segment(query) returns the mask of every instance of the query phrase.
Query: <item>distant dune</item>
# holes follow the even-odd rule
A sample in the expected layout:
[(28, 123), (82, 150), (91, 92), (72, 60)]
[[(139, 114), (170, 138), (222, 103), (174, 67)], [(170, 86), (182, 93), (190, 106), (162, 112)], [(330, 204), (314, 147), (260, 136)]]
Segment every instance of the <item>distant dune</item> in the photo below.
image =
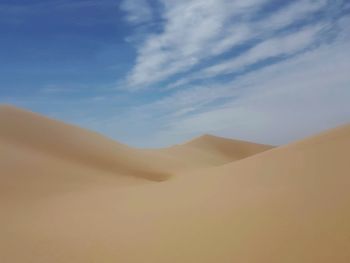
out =
[(98, 134), (8, 106), (0, 106), (0, 262), (12, 263), (125, 262), (175, 263), (212, 262), (272, 263), (289, 262), (350, 263), (350, 124), (291, 144), (275, 148), (268, 146), (232, 140), (206, 135), (183, 144), (164, 149), (150, 150), (134, 149), (106, 138)]
[(203, 135), (188, 142), (163, 149), (151, 150), (146, 150), (146, 151), (161, 157), (163, 159), (169, 158), (166, 164), (168, 169), (177, 174), (195, 170), (202, 168), (214, 167), (242, 159), (253, 155), (273, 148), (272, 146), (230, 139), (223, 138), (211, 135)]
[[(180, 152), (170, 150), (170, 154), (162, 156), (163, 150), (143, 150), (135, 149), (111, 140), (96, 133), (89, 131), (10, 106), (0, 106), (0, 121), (1, 125), (0, 134), (0, 163), (2, 170), (2, 183), (0, 187), (2, 193), (7, 192), (13, 193), (25, 187), (28, 191), (33, 185), (33, 192), (37, 191), (36, 187), (46, 185), (46, 187), (39, 187), (39, 191), (49, 192), (55, 189), (69, 189), (84, 183), (116, 183), (117, 186), (144, 183), (148, 181), (160, 181), (168, 179), (171, 175), (175, 175), (178, 170), (185, 171), (195, 168), (199, 168), (226, 163), (235, 160), (237, 156), (224, 156), (218, 151), (202, 150), (198, 149), (194, 152), (199, 156), (194, 156), (191, 161), (192, 150), (183, 148)], [(257, 147), (256, 152), (266, 149)], [(251, 146), (246, 143), (248, 152)], [(249, 154), (255, 154), (251, 150)]]
[(113, 141), (93, 132), (52, 120), (39, 115), (12, 107), (6, 106), (0, 107), (0, 121), (2, 125), (0, 132), (0, 140), (17, 148), (43, 155), (48, 158), (70, 165), (76, 165), (80, 167), (89, 168), (104, 173), (112, 173), (118, 175), (129, 175), (152, 180), (161, 180), (166, 179), (168, 175), (151, 167), (145, 155), (133, 150), (127, 146)]

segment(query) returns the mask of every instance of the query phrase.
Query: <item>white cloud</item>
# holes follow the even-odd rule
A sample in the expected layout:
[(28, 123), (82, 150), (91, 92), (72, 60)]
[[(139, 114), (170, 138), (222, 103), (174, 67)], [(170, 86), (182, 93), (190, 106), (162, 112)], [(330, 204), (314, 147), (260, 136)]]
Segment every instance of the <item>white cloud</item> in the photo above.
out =
[[(137, 127), (143, 127), (142, 139), (138, 139), (142, 146), (163, 146), (178, 142), (203, 133), (208, 133), (274, 144), (285, 143), (320, 131), (350, 121), (350, 109), (347, 104), (350, 99), (350, 79), (348, 75), (350, 56), (348, 48), (350, 42), (349, 19), (345, 18), (337, 21), (332, 13), (335, 4), (322, 0), (296, 0), (282, 7), (279, 11), (257, 16), (260, 7), (269, 0), (234, 1), (229, 0), (164, 0), (164, 31), (150, 35), (138, 49), (137, 61), (127, 80), (129, 89), (136, 89), (164, 81), (175, 75), (174, 82), (167, 86), (155, 101), (134, 108), (125, 114), (128, 124), (134, 123), (133, 136), (137, 137)], [(267, 59), (281, 56), (287, 58), (275, 64), (249, 71), (231, 81), (216, 77), (222, 74), (235, 72)], [(193, 80), (207, 78), (205, 84), (190, 84)], [(253, 44), (250, 48), (242, 51), (240, 44)], [(225, 52), (239, 46), (238, 53)], [(322, 16), (312, 16), (319, 11), (325, 12)], [(303, 20), (308, 21), (297, 26), (291, 26)], [(194, 66), (199, 66), (197, 71), (189, 71)], [(176, 76), (180, 73), (186, 73), (183, 77)], [(342, 32), (335, 40), (338, 30)], [(225, 54), (225, 59), (216, 57)], [(149, 132), (144, 135), (145, 126)], [(232, 55), (230, 60), (228, 53)]]
[[(126, 86), (131, 89), (137, 89), (163, 81), (177, 74), (186, 72), (194, 66), (199, 64), (205, 60), (224, 53), (232, 48), (255, 38), (270, 39), (274, 32), (302, 19), (307, 18), (312, 14), (325, 8), (327, 0), (298, 0), (281, 8), (278, 12), (267, 15), (258, 20), (254, 19), (263, 5), (269, 2), (269, 0), (234, 1), (230, 0), (194, 0), (186, 1), (182, 0), (172, 1), (162, 0), (164, 11), (163, 17), (165, 22), (162, 33), (150, 35), (147, 39), (138, 49), (136, 64), (127, 77)], [(189, 81), (180, 81), (183, 85)], [(176, 87), (173, 83), (170, 87)]]
[[(170, 76), (186, 70), (197, 64), (203, 59), (222, 52), (235, 42), (240, 42), (245, 34), (241, 29), (232, 29), (229, 20), (235, 17), (243, 14), (254, 13), (265, 0), (236, 1), (220, 0), (164, 1), (163, 2), (165, 9), (164, 17), (165, 23), (163, 33), (159, 34), (151, 35), (139, 49), (136, 64), (128, 77), (128, 83), (130, 87), (137, 88), (141, 86), (152, 84), (165, 79)], [(230, 32), (230, 37), (226, 39), (227, 32)]]
[(203, 78), (213, 77), (222, 74), (230, 73), (241, 70), (248, 66), (268, 58), (280, 56), (285, 56), (299, 52), (309, 47), (318, 40), (319, 40), (318, 35), (323, 28), (321, 24), (317, 24), (312, 26), (304, 28), (304, 29), (285, 36), (272, 38), (264, 41), (242, 55), (207, 68), (198, 73), (198, 77)]
[(284, 8), (274, 13), (269, 17), (262, 22), (259, 27), (260, 30), (273, 30), (285, 27), (290, 25), (303, 19), (308, 18), (308, 16), (316, 12), (321, 10), (327, 6), (327, 0), (306, 0), (302, 1), (294, 1), (286, 8)]
[(158, 134), (156, 140), (162, 143), (177, 140), (208, 132), (220, 135), (267, 143), (276, 144), (286, 143), (350, 121), (350, 80), (348, 72), (350, 67), (350, 54), (348, 48), (349, 42), (345, 42), (323, 47), (299, 57), (284, 62), (278, 65), (271, 66), (253, 74), (247, 75), (238, 81), (227, 84), (225, 94), (230, 95), (235, 91), (240, 95), (223, 105), (201, 110), (203, 112), (191, 114), (170, 120), (166, 128)]
[(152, 9), (148, 1), (146, 0), (123, 0), (120, 5), (121, 10), (123, 10), (127, 15), (126, 17), (127, 21), (133, 24), (138, 24), (150, 21), (152, 18)]
[(181, 90), (174, 93), (168, 96), (153, 103), (140, 107), (138, 111), (154, 111), (166, 113), (168, 114), (167, 117), (176, 116), (181, 116), (197, 110), (206, 105), (214, 102), (219, 99), (233, 97), (235, 94), (229, 86), (225, 85), (221, 85), (217, 85), (198, 86), (194, 86), (188, 89)]
[[(329, 42), (285, 61), (249, 73), (227, 83), (215, 83), (193, 86), (178, 90), (172, 90), (163, 97), (151, 103), (139, 106), (127, 112), (123, 119), (128, 120), (124, 127), (135, 127), (131, 129), (134, 134), (138, 127), (142, 127), (142, 136), (138, 137), (137, 132), (133, 135), (132, 139), (125, 139), (126, 142), (131, 142), (135, 145), (148, 146), (163, 146), (180, 142), (204, 133), (211, 133), (224, 136), (266, 143), (278, 144), (301, 138), (338, 125), (350, 121), (350, 109), (347, 104), (350, 99), (350, 79), (348, 73), (350, 66), (350, 54), (348, 47), (350, 42), (349, 19), (345, 17), (338, 22), (338, 26), (341, 30), (339, 35), (333, 42)], [(146, 129), (147, 135), (143, 134)]]

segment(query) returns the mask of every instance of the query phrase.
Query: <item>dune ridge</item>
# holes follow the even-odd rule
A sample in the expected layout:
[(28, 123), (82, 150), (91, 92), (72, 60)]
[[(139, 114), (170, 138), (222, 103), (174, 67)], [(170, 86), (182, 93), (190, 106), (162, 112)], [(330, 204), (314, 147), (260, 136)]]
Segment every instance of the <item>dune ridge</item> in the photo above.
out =
[[(179, 167), (183, 169), (191, 166), (193, 162), (187, 158), (192, 155), (191, 151), (187, 156), (185, 152), (190, 150), (185, 147), (178, 153), (170, 150), (169, 154), (165, 157), (163, 154), (166, 149), (152, 150), (143, 150), (132, 148), (107, 138), (99, 134), (92, 132), (54, 120), (45, 117), (31, 112), (26, 111), (10, 106), (0, 106), (0, 121), (2, 124), (0, 131), (0, 140), (10, 143), (20, 148), (27, 148), (53, 158), (58, 159), (71, 164), (75, 164), (106, 173), (114, 173), (117, 175), (127, 175), (157, 181), (165, 180), (174, 174), (174, 170)], [(211, 158), (198, 158), (195, 167), (205, 167), (220, 164), (227, 163), (236, 159), (236, 156), (222, 156), (219, 152), (216, 155), (209, 151), (201, 150), (195, 151), (198, 156), (205, 155)], [(250, 152), (248, 153), (253, 154), (269, 148), (267, 147)], [(212, 164), (209, 159), (219, 160)], [(250, 143), (246, 143), (247, 150), (250, 146)], [(155, 162), (156, 158), (160, 161)]]
[[(259, 145), (246, 143), (207, 135), (168, 149), (154, 150), (136, 150), (146, 161), (153, 160), (151, 169), (172, 174), (171, 180), (165, 180), (159, 183), (132, 176), (119, 177), (102, 169), (92, 169), (84, 163), (68, 162), (61, 158), (52, 158), (44, 151), (33, 151), (34, 144), (28, 147), (24, 140), (14, 145), (15, 138), (0, 133), (0, 192), (0, 261), (12, 263), (22, 262), (35, 263), (99, 262), (154, 263), (198, 262), (211, 263), (215, 262), (270, 263), (291, 262), (350, 263), (350, 193), (348, 189), (350, 182), (350, 124), (293, 143), (275, 148)], [(47, 162), (46, 170), (39, 176), (32, 170)], [(135, 149), (126, 150), (117, 143), (117, 148), (134, 155)], [(120, 178), (140, 180), (136, 182), (121, 182)], [(214, 158), (208, 166), (205, 158)], [(17, 166), (27, 162), (25, 170)], [(189, 147), (188, 156), (181, 157)], [(139, 157), (129, 156), (136, 162)], [(5, 118), (0, 114), (1, 124)], [(201, 157), (192, 157), (197, 152)], [(221, 144), (229, 148), (222, 150)], [(96, 143), (101, 142), (98, 135)]]
[(215, 167), (235, 161), (240, 160), (267, 150), (274, 148), (273, 146), (225, 138), (211, 135), (203, 135), (184, 143), (165, 148), (146, 150), (145, 151), (161, 159), (163, 164), (176, 175), (180, 175), (186, 172), (194, 171), (199, 169), (203, 169), (211, 167)]
[(38, 115), (33, 113), (9, 106), (2, 106), (0, 109), (0, 121), (2, 124), (0, 131), (0, 138), (16, 145), (44, 153), (49, 156), (63, 160), (70, 163), (76, 163), (82, 166), (91, 167), (95, 169), (118, 174), (123, 174), (145, 178), (151, 180), (159, 181), (164, 180), (170, 176), (163, 172), (158, 170), (152, 169), (145, 160), (148, 157), (126, 146), (106, 138), (96, 133), (92, 132)]

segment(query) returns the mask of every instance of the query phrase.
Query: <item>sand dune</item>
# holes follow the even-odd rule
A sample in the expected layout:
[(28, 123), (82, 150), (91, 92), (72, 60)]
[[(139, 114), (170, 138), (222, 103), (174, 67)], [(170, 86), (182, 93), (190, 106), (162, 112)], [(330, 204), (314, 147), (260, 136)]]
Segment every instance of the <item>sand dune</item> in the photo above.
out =
[[(64, 184), (73, 181), (100, 181), (101, 178), (111, 180), (107, 177), (114, 176), (113, 180), (119, 184), (144, 182), (145, 180), (158, 181), (166, 180), (178, 170), (185, 171), (189, 169), (206, 167), (219, 164), (227, 163), (234, 160), (236, 156), (221, 156), (220, 152), (216, 153), (205, 150), (196, 150), (197, 161), (193, 162), (189, 157), (193, 155), (190, 149), (182, 148), (180, 155), (175, 152), (164, 155), (162, 150), (143, 150), (135, 149), (111, 140), (93, 132), (89, 131), (10, 106), (0, 106), (0, 117), (1, 127), (0, 131), (1, 163), (3, 174), (15, 174), (10, 178), (23, 176), (22, 184), (28, 177), (33, 182), (38, 178), (40, 185), (45, 181), (52, 182), (53, 186), (57, 187), (57, 180)], [(252, 151), (248, 153), (253, 154), (264, 149), (257, 147), (256, 152)], [(251, 144), (246, 143), (248, 152)], [(212, 158), (216, 162), (211, 162)]]
[(54, 159), (58, 159), (66, 163), (75, 164), (97, 170), (100, 172), (113, 173), (119, 175), (129, 175), (152, 180), (165, 180), (169, 175), (150, 166), (146, 156), (126, 146), (106, 138), (96, 133), (92, 132), (73, 126), (69, 125), (29, 112), (8, 106), (2, 106), (0, 109), (0, 120), (1, 124), (0, 135), (1, 140), (12, 144), (17, 147), (29, 149)]
[[(150, 262), (154, 263), (199, 262), (245, 262), (249, 263), (312, 262), (350, 262), (350, 161), (350, 124), (298, 142), (259, 153), (269, 146), (258, 146), (244, 143), (206, 136), (171, 149), (155, 150), (136, 150), (108, 140), (99, 135), (45, 119), (43, 126), (41, 117), (13, 109), (1, 108), (0, 113), (0, 181), (0, 262), (18, 263), (65, 262)], [(192, 149), (186, 158), (198, 163), (183, 170), (179, 166), (187, 164), (179, 157), (188, 148)], [(208, 168), (203, 162), (211, 153), (214, 160)], [(169, 174), (176, 175), (162, 182), (151, 182)], [(59, 138), (60, 146), (52, 145), (52, 135)], [(48, 123), (55, 126), (55, 130), (43, 131)], [(200, 150), (203, 157), (192, 157), (194, 153)], [(140, 170), (150, 172), (145, 176), (139, 176)], [(3, 128), (3, 124), (8, 122), (10, 127)], [(67, 153), (71, 144), (73, 153)], [(70, 139), (75, 132), (78, 138)], [(84, 154), (91, 151), (93, 156)], [(39, 134), (37, 127), (43, 128)], [(163, 175), (153, 177), (153, 173)], [(241, 158), (245, 159), (227, 163)], [(108, 169), (103, 168), (107, 162)]]
[(242, 159), (253, 155), (274, 148), (271, 146), (248, 142), (223, 138), (211, 135), (204, 135), (188, 142), (167, 148), (154, 150), (147, 150), (147, 151), (157, 155), (164, 159), (168, 157), (171, 161), (166, 162), (169, 169), (175, 173), (178, 174), (203, 168), (214, 167)]

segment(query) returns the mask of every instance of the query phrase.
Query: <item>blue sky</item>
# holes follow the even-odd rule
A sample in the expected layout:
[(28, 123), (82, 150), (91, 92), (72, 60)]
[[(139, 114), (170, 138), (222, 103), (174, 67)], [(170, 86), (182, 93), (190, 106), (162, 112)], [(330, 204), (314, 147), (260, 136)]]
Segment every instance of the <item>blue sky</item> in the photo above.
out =
[(122, 142), (138, 147), (159, 147), (181, 142), (204, 133), (272, 144), (283, 144), (350, 121), (350, 1), (342, 0), (127, 0), (120, 1), (113, 0), (0, 0), (0, 103), (12, 104), (97, 131)]

